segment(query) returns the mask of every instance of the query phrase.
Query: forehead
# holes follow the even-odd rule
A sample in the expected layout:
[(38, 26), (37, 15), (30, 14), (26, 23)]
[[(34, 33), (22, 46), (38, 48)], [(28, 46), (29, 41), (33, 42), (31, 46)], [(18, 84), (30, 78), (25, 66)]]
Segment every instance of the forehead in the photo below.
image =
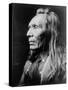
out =
[(35, 16), (34, 16), (30, 22), (29, 25), (30, 26), (34, 24), (38, 25), (41, 24), (45, 24), (47, 22), (46, 15), (47, 14), (39, 14)]

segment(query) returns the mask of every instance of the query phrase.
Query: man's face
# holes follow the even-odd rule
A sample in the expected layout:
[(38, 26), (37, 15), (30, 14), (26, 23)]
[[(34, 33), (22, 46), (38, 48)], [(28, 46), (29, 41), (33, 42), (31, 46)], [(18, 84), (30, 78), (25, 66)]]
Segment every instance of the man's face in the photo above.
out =
[[(29, 26), (29, 29), (27, 33), (27, 35), (29, 39), (30, 50), (31, 48), (32, 50), (40, 48), (43, 44), (43, 41), (42, 36), (44, 32), (45, 34), (46, 29), (46, 25), (47, 21), (46, 20), (46, 16), (43, 14), (39, 14), (35, 16), (30, 22), (28, 28)], [(44, 38), (45, 38), (45, 37), (44, 36)]]

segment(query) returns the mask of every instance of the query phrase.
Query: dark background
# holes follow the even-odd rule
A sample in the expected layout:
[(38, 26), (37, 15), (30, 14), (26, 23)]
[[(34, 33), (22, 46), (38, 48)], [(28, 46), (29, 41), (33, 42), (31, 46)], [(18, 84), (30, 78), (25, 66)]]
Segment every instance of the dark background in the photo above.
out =
[(23, 67), (27, 59), (29, 48), (28, 41), (28, 37), (27, 39), (26, 34), (28, 30), (28, 24), (32, 18), (35, 14), (37, 9), (40, 8), (49, 8), (47, 7), (51, 8), (51, 10), (55, 12), (59, 17), (60, 21), (60, 27), (58, 31), (59, 33), (58, 45), (64, 46), (65, 48), (66, 44), (66, 7), (62, 6), (55, 6), (39, 5), (23, 4), (12, 4), (12, 54), (13, 52), (12, 57), (13, 57), (12, 64), (12, 80), (14, 87), (16, 84), (17, 86), (21, 77), (21, 75), (23, 71)]

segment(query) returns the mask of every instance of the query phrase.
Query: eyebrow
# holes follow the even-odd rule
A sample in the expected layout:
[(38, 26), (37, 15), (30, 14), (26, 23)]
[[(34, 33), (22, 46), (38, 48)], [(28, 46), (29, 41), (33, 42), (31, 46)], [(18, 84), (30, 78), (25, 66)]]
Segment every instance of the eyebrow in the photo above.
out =
[(36, 26), (40, 26), (36, 24), (32, 24), (32, 25), (28, 25), (28, 29), (29, 28), (32, 26), (32, 27)]
[(29, 28), (32, 26), (32, 27), (37, 26), (42, 28), (42, 24), (36, 25), (38, 24), (32, 24), (32, 25), (28, 25), (28, 29)]

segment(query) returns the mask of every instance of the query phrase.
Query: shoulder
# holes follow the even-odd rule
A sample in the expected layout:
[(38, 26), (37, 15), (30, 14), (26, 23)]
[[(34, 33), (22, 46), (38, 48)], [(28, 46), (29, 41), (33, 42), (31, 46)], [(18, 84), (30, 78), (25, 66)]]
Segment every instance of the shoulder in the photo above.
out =
[(28, 60), (28, 62), (27, 60), (24, 66), (24, 73), (27, 73), (28, 72), (31, 65), (32, 65), (31, 61)]
[[(58, 61), (58, 72), (57, 73), (59, 74), (57, 74), (60, 81), (61, 81), (61, 83), (67, 82), (66, 81), (66, 48), (62, 48), (64, 47), (60, 48), (60, 46), (58, 49), (57, 47), (57, 51)], [(60, 80), (60, 79), (61, 79), (62, 80)]]
[(59, 63), (60, 61), (60, 67), (64, 70), (66, 70), (65, 65), (66, 67), (66, 48), (59, 48), (61, 47), (57, 48), (57, 57), (59, 58), (58, 61)]
[[(46, 83), (49, 82), (51, 80), (51, 84), (53, 80), (55, 83), (64, 83), (66, 81), (66, 49), (65, 48), (63, 49), (59, 47), (59, 48), (56, 49), (56, 55), (58, 56), (56, 57), (56, 62), (57, 64), (55, 64), (56, 66), (53, 66), (52, 60), (51, 60), (51, 57), (49, 55), (48, 57), (47, 60), (46, 60), (47, 62), (44, 63), (43, 68), (41, 73), (41, 80), (42, 80), (42, 82)], [(55, 69), (55, 67), (57, 68)], [(53, 68), (54, 67), (54, 68)]]

